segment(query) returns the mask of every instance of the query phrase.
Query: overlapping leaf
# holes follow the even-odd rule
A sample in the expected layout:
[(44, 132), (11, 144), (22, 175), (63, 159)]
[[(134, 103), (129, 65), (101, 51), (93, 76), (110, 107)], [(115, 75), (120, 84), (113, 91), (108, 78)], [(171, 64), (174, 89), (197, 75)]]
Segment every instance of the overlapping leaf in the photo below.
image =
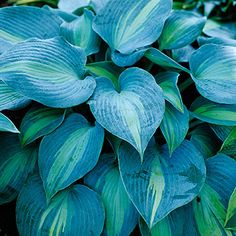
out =
[(95, 87), (95, 80), (91, 77), (87, 77), (84, 79), (86, 57), (82, 49), (74, 47), (59, 37), (56, 38), (45, 40), (34, 39), (23, 42), (16, 45), (0, 56), (0, 75), (2, 80), (16, 91), (31, 99), (39, 102), (50, 107), (58, 107), (58, 108), (75, 106), (84, 102), (92, 95)]
[(116, 235), (129, 235), (132, 231), (138, 222), (138, 217), (139, 215), (136, 209), (133, 205), (127, 194), (120, 176), (118, 165), (117, 161), (112, 154), (108, 155), (108, 154), (102, 156), (100, 161), (96, 167), (85, 178), (85, 183), (100, 194), (104, 204), (106, 215), (104, 234), (109, 236)]
[(164, 114), (164, 99), (162, 90), (156, 83), (151, 74), (139, 68), (129, 68), (120, 75), (118, 84), (118, 88), (115, 88), (111, 81), (102, 77), (97, 78), (97, 86), (93, 95), (89, 102), (90, 108), (98, 123), (99, 123), (112, 134), (128, 142), (136, 148), (142, 157), (149, 141), (160, 124)]
[[(147, 1), (143, 0), (137, 1), (133, 1), (125, 0), (121, 1), (113, 0), (109, 0), (105, 7), (98, 12), (93, 25), (94, 30), (106, 41), (112, 50), (116, 50), (124, 54), (128, 54), (133, 52), (137, 49), (151, 44), (157, 40), (160, 35), (165, 21), (169, 14), (171, 10), (171, 0), (153, 0)], [(158, 24), (155, 23), (158, 21)]]
[(37, 147), (31, 146), (24, 148), (21, 147), (17, 134), (4, 133), (0, 133), (0, 148), (1, 152), (0, 159), (0, 204), (6, 203), (14, 200), (23, 186), (29, 173), (33, 173), (37, 159)]
[(229, 126), (233, 126), (236, 125), (236, 104), (221, 104), (213, 102), (202, 97), (200, 97), (195, 100), (191, 106), (190, 111), (191, 111), (193, 116), (203, 121), (213, 124)]
[(153, 139), (149, 145), (145, 153), (143, 163), (140, 162), (137, 151), (127, 144), (122, 144), (119, 153), (119, 165), (122, 178), (126, 189), (131, 199), (141, 215), (150, 228), (152, 227), (175, 209), (186, 204), (199, 194), (205, 180), (206, 171), (203, 156), (189, 141), (184, 141), (175, 151), (170, 159), (166, 144), (162, 149), (159, 149)]
[(61, 26), (61, 33), (65, 39), (75, 46), (78, 46), (84, 49), (87, 55), (93, 54), (98, 52), (99, 50), (100, 43), (100, 39), (97, 34), (93, 31), (92, 27), (92, 23), (94, 16), (94, 14), (90, 11), (85, 9), (83, 15), (79, 16), (78, 19), (75, 20), (71, 22), (64, 22)]
[(13, 122), (6, 116), (4, 114), (0, 113), (0, 131), (6, 131), (14, 133), (19, 133), (19, 131), (15, 126)]
[(59, 235), (71, 236), (86, 235), (100, 235), (102, 231), (103, 227), (105, 214), (100, 197), (96, 193), (85, 186), (81, 185), (74, 185), (60, 192), (47, 204), (46, 198), (41, 179), (36, 174), (27, 181), (27, 183), (22, 190), (17, 201), (16, 214), (17, 225), (20, 235), (25, 236), (34, 235), (43, 236), (50, 235), (54, 236)]
[(21, 6), (17, 7), (6, 7), (0, 9), (0, 38), (14, 44), (25, 40), (34, 37), (41, 39), (47, 39), (60, 35), (60, 30), (59, 26), (61, 21), (58, 17), (51, 12), (44, 9), (39, 8), (35, 7), (24, 7)]
[(201, 47), (193, 53), (190, 59), (190, 68), (193, 80), (195, 81), (197, 89), (202, 96), (208, 99), (218, 103), (229, 104), (236, 104), (236, 47), (227, 46), (210, 44)]
[(160, 49), (174, 49), (183, 47), (190, 44), (197, 39), (197, 38), (201, 33), (206, 21), (206, 18), (199, 15), (193, 12), (181, 10), (175, 10), (177, 11), (172, 11), (171, 15), (169, 17), (166, 21), (161, 35), (159, 39)]
[(45, 107), (34, 107), (27, 112), (24, 117), (21, 124), (20, 129), (21, 134), (20, 135), (21, 144), (26, 145), (32, 142), (41, 137), (50, 133), (56, 129), (63, 121), (64, 120), (65, 110), (61, 109), (53, 109)]
[(44, 137), (40, 145), (39, 152), (39, 166), (40, 174), (42, 178), (47, 198), (50, 199), (60, 190), (65, 188), (88, 173), (96, 164), (100, 154), (104, 139), (104, 132), (102, 127), (97, 123), (93, 127), (82, 115), (76, 114), (72, 114), (68, 116), (60, 127), (50, 134)]

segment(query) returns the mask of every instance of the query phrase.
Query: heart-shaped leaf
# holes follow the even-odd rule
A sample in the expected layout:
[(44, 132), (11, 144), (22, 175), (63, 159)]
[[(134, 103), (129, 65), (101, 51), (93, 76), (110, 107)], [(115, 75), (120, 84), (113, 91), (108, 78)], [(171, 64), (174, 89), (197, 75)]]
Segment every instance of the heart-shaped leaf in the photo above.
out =
[[(162, 235), (162, 232), (167, 233), (163, 235), (177, 236), (188, 235), (198, 236), (215, 235), (217, 236), (226, 235), (235, 236), (234, 232), (227, 229), (224, 225), (224, 221), (226, 218), (226, 209), (230, 196), (235, 188), (236, 170), (236, 162), (225, 155), (220, 154), (211, 158), (206, 161), (207, 175), (206, 182), (197, 198), (195, 198), (192, 202), (173, 211), (165, 218), (159, 222), (150, 230), (142, 220), (140, 225), (142, 236), (157, 236)], [(233, 206), (235, 209), (235, 204)]]
[(117, 160), (115, 159), (113, 154), (102, 155), (100, 160), (98, 164), (85, 178), (85, 183), (100, 194), (103, 201), (106, 213), (105, 227), (104, 231), (104, 235), (130, 235), (138, 221), (139, 214), (133, 204), (129, 198), (127, 194), (120, 176)]
[(50, 134), (44, 137), (40, 145), (39, 152), (39, 166), (40, 174), (42, 178), (47, 198), (50, 199), (60, 190), (65, 188), (88, 173), (96, 164), (98, 160), (102, 147), (104, 139), (104, 129), (97, 123), (93, 127), (82, 115), (76, 114), (71, 114), (65, 120), (60, 127)]
[(53, 235), (51, 236), (60, 235), (68, 236), (89, 235), (100, 235), (102, 231), (104, 222), (105, 214), (102, 202), (100, 198), (96, 193), (85, 186), (81, 185), (74, 185), (60, 192), (47, 204), (42, 182), (38, 175), (35, 175), (28, 179), (17, 200), (16, 213), (17, 226), (21, 236), (37, 235), (38, 236)]
[(184, 107), (184, 113), (181, 113), (170, 104), (166, 103), (166, 107), (164, 117), (160, 126), (160, 128), (167, 142), (169, 151), (171, 156), (173, 152), (183, 141), (184, 140), (189, 128), (189, 113), (186, 107)]
[(29, 110), (25, 115), (21, 123), (20, 130), (20, 137), (21, 143), (22, 145), (26, 145), (34, 141), (39, 138), (52, 132), (53, 131), (63, 122), (65, 114), (65, 110), (61, 109), (53, 109), (45, 107), (34, 107)]
[(16, 91), (47, 106), (61, 108), (74, 106), (84, 102), (92, 95), (95, 87), (95, 80), (91, 77), (84, 78), (86, 57), (82, 49), (74, 47), (59, 37), (46, 40), (33, 39), (17, 44), (9, 50), (4, 53), (0, 56), (0, 75), (2, 80)]
[(197, 89), (202, 96), (210, 100), (218, 103), (229, 104), (236, 104), (236, 47), (227, 46), (210, 44), (201, 47), (193, 53), (190, 59), (190, 68), (193, 80), (195, 81)]
[(1, 133), (0, 136), (0, 151), (1, 149), (0, 162), (0, 204), (6, 203), (14, 200), (23, 186), (29, 174), (33, 172), (35, 168), (38, 153), (37, 152), (37, 148), (34, 146), (29, 146), (25, 148), (21, 147), (17, 134), (5, 133)]
[(196, 197), (204, 184), (206, 172), (204, 161), (202, 154), (195, 148), (193, 144), (188, 141), (184, 141), (175, 151), (170, 159), (168, 150), (166, 144), (160, 151), (153, 139), (152, 140), (145, 151), (143, 163), (140, 162), (137, 151), (128, 144), (126, 143), (121, 144), (119, 152), (119, 164), (121, 176), (126, 189), (131, 199), (141, 215), (150, 228), (154, 226), (157, 222), (161, 220), (173, 210), (188, 203)]
[[(128, 54), (133, 52), (137, 49), (151, 44), (157, 40), (160, 35), (163, 28), (164, 23), (169, 14), (171, 10), (172, 0), (152, 0), (148, 1), (144, 0), (134, 1), (125, 0), (121, 1), (113, 0), (109, 0), (105, 7), (100, 10), (95, 18), (93, 25), (94, 30), (101, 36), (103, 40), (107, 42), (113, 52), (116, 50), (124, 54)], [(158, 24), (155, 23), (158, 21)]]
[(112, 134), (128, 142), (136, 148), (142, 157), (143, 154), (149, 141), (159, 126), (163, 117), (165, 107), (163, 93), (161, 89), (156, 83), (151, 74), (139, 68), (130, 68), (121, 73), (118, 83), (119, 87), (117, 92), (111, 81), (105, 78), (97, 78), (97, 86), (93, 95), (89, 102), (90, 108), (98, 123), (99, 123)]
[(179, 10), (175, 10), (177, 11), (173, 11), (166, 21), (161, 35), (159, 39), (160, 49), (160, 50), (167, 49), (174, 49), (183, 47), (190, 44), (197, 39), (197, 38), (201, 33), (206, 21), (206, 17), (202, 17), (196, 13), (189, 11)]
[(60, 27), (61, 21), (56, 15), (49, 11), (41, 8), (35, 7), (29, 7), (31, 6), (25, 7), (19, 6), (17, 7), (5, 7), (0, 9), (0, 38), (5, 40), (13, 44), (18, 43), (27, 39), (35, 37), (41, 39), (48, 39), (60, 35)]
[(5, 131), (15, 133), (19, 133), (19, 131), (15, 126), (13, 122), (7, 117), (4, 114), (0, 113), (0, 131)]
[(231, 126), (235, 126), (236, 124), (236, 104), (221, 104), (213, 102), (202, 97), (198, 97), (193, 103), (191, 106), (190, 111), (191, 111), (193, 116), (198, 119), (208, 123), (220, 125)]

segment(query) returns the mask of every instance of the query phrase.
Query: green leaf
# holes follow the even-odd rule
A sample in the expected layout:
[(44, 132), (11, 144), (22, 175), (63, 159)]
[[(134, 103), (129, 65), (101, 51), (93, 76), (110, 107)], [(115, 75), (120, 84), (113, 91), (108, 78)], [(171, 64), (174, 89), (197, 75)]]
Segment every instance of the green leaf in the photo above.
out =
[(16, 45), (0, 56), (0, 74), (2, 80), (16, 91), (31, 99), (50, 107), (54, 107), (61, 108), (74, 106), (85, 102), (92, 94), (96, 85), (95, 84), (95, 80), (91, 77), (84, 78), (86, 57), (82, 49), (74, 47), (59, 37), (56, 38), (45, 40), (34, 39), (23, 42)]
[(234, 127), (231, 132), (230, 132), (228, 136), (224, 141), (223, 143), (220, 151), (225, 154), (228, 155), (232, 156), (236, 158), (236, 127)]
[(12, 110), (13, 109), (19, 109), (29, 104), (30, 102), (30, 100), (26, 97), (17, 92), (7, 85), (2, 81), (0, 81), (0, 111), (8, 109)]
[(87, 64), (86, 67), (89, 73), (93, 76), (100, 77), (104, 77), (110, 79), (115, 85), (116, 83), (117, 85), (119, 76), (124, 69), (117, 66), (111, 61), (101, 61), (103, 62), (98, 62)]
[(231, 104), (236, 104), (236, 47), (227, 46), (210, 44), (201, 47), (193, 53), (190, 59), (190, 68), (193, 80), (195, 81), (197, 89), (202, 96), (208, 99), (218, 103)]
[(206, 22), (206, 17), (202, 17), (198, 14), (194, 12), (182, 10), (175, 10), (177, 11), (173, 11), (166, 21), (161, 35), (159, 39), (160, 50), (167, 49), (174, 49), (183, 47), (190, 44), (197, 39), (197, 38), (201, 33), (204, 26)]
[(220, 147), (220, 143), (216, 136), (209, 126), (206, 124), (201, 124), (201, 125), (195, 128), (191, 133), (191, 138), (190, 140), (195, 146), (203, 155), (205, 159), (206, 159), (213, 156), (218, 152)]
[(19, 131), (15, 126), (13, 122), (6, 116), (4, 114), (0, 113), (0, 131), (3, 131), (15, 133), (19, 133)]
[(215, 125), (214, 124), (210, 125), (211, 128), (217, 136), (221, 141), (225, 141), (225, 140), (229, 135), (233, 128), (233, 126), (229, 126)]
[(60, 35), (60, 30), (59, 25), (61, 24), (61, 20), (55, 15), (51, 12), (41, 8), (28, 6), (26, 7), (19, 6), (17, 7), (5, 7), (0, 9), (0, 38), (10, 42), (11, 43), (15, 44), (30, 38), (35, 37), (42, 39), (47, 39)]
[(93, 95), (89, 102), (90, 108), (98, 123), (99, 123), (112, 134), (130, 143), (140, 153), (141, 159), (149, 141), (159, 126), (163, 117), (165, 107), (163, 93), (160, 87), (156, 83), (154, 77), (146, 71), (139, 68), (129, 68), (120, 75), (118, 83), (120, 88), (117, 92), (110, 80), (101, 77), (97, 78), (97, 86)]
[(55, 236), (62, 235), (67, 236), (90, 235), (100, 235), (102, 231), (104, 222), (105, 214), (103, 206), (100, 198), (96, 193), (85, 186), (81, 185), (74, 185), (60, 192), (47, 204), (42, 182), (38, 175), (34, 175), (29, 179), (21, 191), (17, 201), (16, 212), (16, 218), (18, 231), (21, 236), (30, 236), (28, 235), (44, 236), (48, 235)]
[(0, 182), (0, 205), (14, 200), (23, 186), (29, 174), (32, 173), (35, 167), (37, 159), (37, 149), (33, 146), (31, 146), (24, 148), (21, 147), (17, 134), (5, 133), (0, 133), (0, 148), (1, 152), (0, 159), (0, 171), (1, 175)]
[(219, 104), (206, 99), (202, 97), (198, 97), (193, 103), (191, 106), (190, 110), (192, 115), (196, 118), (205, 122), (207, 122), (213, 124), (229, 126), (233, 126), (236, 125), (236, 104), (231, 105), (229, 104)]
[(170, 70), (184, 71), (188, 73), (190, 73), (188, 69), (182, 66), (178, 63), (174, 61), (174, 60), (163, 53), (157, 49), (155, 48), (151, 48), (145, 52), (145, 57), (147, 58), (154, 63), (162, 67), (166, 68)]
[(137, 49), (151, 44), (157, 40), (160, 35), (163, 28), (164, 23), (169, 14), (171, 10), (172, 0), (154, 0), (148, 1), (144, 0), (134, 1), (125, 0), (121, 1), (113, 0), (109, 0), (105, 7), (100, 10), (95, 18), (93, 25), (94, 30), (101, 36), (104, 41), (106, 41), (112, 50), (113, 51), (117, 50), (121, 53), (126, 54), (132, 53)]
[(140, 162), (138, 154), (129, 144), (125, 143), (121, 144), (119, 155), (119, 164), (121, 176), (126, 189), (130, 198), (149, 227), (150, 229), (152, 227), (166, 216), (172, 211), (177, 208), (188, 203), (196, 197), (203, 185), (206, 173), (204, 160), (201, 154), (189, 141), (185, 141), (176, 149), (171, 158), (170, 159), (169, 154), (166, 144), (160, 151), (153, 139), (149, 144), (145, 152), (143, 163)]
[(39, 150), (39, 166), (40, 174), (42, 178), (47, 198), (50, 199), (59, 191), (67, 187), (77, 180), (81, 178), (92, 169), (93, 169), (97, 162), (101, 151), (104, 139), (104, 132), (101, 126), (97, 123), (93, 126), (81, 115), (73, 113), (69, 115), (62, 124), (62, 125), (49, 135), (45, 136), (41, 142)]
[(93, 31), (92, 27), (92, 23), (94, 16), (93, 12), (86, 9), (85, 8), (83, 15), (80, 16), (75, 20), (71, 22), (64, 22), (61, 26), (61, 33), (64, 38), (73, 45), (78, 46), (84, 49), (87, 55), (90, 55), (98, 52), (99, 51), (100, 43), (100, 39), (97, 34)]
[(195, 220), (198, 228), (199, 233), (203, 236), (208, 235), (235, 235), (224, 227), (224, 223), (226, 218), (226, 211), (229, 199), (235, 187), (236, 171), (236, 163), (234, 160), (223, 154), (219, 154), (209, 159), (206, 162), (207, 172), (207, 176), (206, 183), (203, 188), (198, 198), (193, 201), (193, 208)]
[(236, 189), (235, 187), (234, 191), (231, 196), (229, 202), (227, 212), (225, 224), (225, 227), (228, 229), (236, 231)]
[(61, 109), (53, 109), (45, 107), (34, 107), (29, 110), (25, 115), (21, 123), (20, 130), (20, 135), (21, 145), (25, 145), (29, 144), (39, 138), (52, 132), (53, 131), (63, 122), (65, 114), (65, 110)]
[(164, 117), (160, 126), (160, 128), (167, 142), (170, 155), (174, 152), (177, 147), (180, 146), (184, 139), (187, 134), (189, 127), (189, 113), (186, 107), (184, 107), (184, 113), (179, 112), (179, 111), (170, 104), (169, 105), (167, 101), (166, 105)]
[(177, 109), (181, 112), (184, 112), (184, 107), (183, 103), (179, 89), (177, 85), (179, 76), (179, 74), (175, 72), (169, 72), (162, 72), (156, 75), (155, 78), (157, 82), (162, 89), (164, 94), (164, 98), (169, 102)]
[(133, 205), (127, 194), (122, 181), (120, 175), (117, 162), (113, 154), (109, 154), (105, 155), (102, 155), (100, 160), (98, 164), (85, 178), (85, 183), (90, 187), (100, 194), (104, 204), (106, 215), (105, 226), (103, 234), (109, 236), (118, 235), (129, 235), (133, 230), (138, 222), (139, 215), (136, 209)]

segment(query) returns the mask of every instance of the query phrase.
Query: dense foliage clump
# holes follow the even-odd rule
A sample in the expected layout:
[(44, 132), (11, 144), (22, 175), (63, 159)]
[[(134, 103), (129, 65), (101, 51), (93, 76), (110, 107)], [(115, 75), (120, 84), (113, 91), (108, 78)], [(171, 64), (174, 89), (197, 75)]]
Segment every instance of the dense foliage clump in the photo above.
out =
[(17, 234), (6, 230), (6, 222), (0, 224), (0, 232), (23, 236), (52, 235), (84, 236), (89, 235), (117, 235), (188, 236), (192, 235), (211, 236), (236, 235), (236, 4), (234, 0), (223, 1), (121, 0), (66, 0), (9, 0), (1, 2), (0, 15), (0, 187), (1, 222), (9, 208), (16, 213)]

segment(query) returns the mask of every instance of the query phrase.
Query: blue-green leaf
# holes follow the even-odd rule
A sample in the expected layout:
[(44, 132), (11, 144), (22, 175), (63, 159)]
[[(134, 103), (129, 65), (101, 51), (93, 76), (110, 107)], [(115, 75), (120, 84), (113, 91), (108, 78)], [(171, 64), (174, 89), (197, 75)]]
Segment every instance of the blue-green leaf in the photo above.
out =
[(28, 6), (26, 7), (19, 6), (17, 7), (5, 7), (0, 9), (0, 38), (10, 42), (14, 44), (25, 40), (34, 37), (41, 39), (46, 39), (54, 37), (59, 36), (60, 32), (59, 26), (61, 21), (58, 17), (51, 12), (41, 8)]
[(120, 75), (118, 92), (114, 87), (111, 81), (105, 78), (97, 78), (97, 86), (93, 95), (89, 102), (90, 108), (98, 123), (99, 123), (112, 134), (128, 142), (137, 149), (140, 154), (141, 159), (149, 141), (159, 126), (163, 117), (165, 107), (163, 93), (160, 87), (156, 83), (151, 74), (139, 68), (129, 68)]
[(109, 79), (114, 83), (117, 83), (118, 81), (119, 76), (124, 69), (117, 66), (111, 61), (101, 61), (103, 62), (99, 62), (91, 63), (87, 64), (86, 67), (89, 73), (94, 76), (99, 77), (105, 77)]
[(117, 160), (115, 159), (113, 154), (102, 155), (98, 164), (85, 178), (85, 183), (100, 194), (104, 204), (106, 215), (105, 226), (104, 231), (104, 235), (110, 236), (117, 235), (123, 236), (124, 235), (130, 235), (138, 221), (139, 214), (131, 201), (128, 196), (122, 182), (119, 171), (118, 166)]
[(134, 1), (125, 0), (121, 1), (113, 0), (109, 0), (105, 7), (101, 9), (95, 19), (93, 26), (94, 30), (106, 41), (112, 50), (112, 52), (116, 50), (124, 54), (128, 54), (133, 52), (137, 49), (151, 44), (157, 40), (160, 35), (163, 28), (164, 23), (169, 14), (171, 10), (172, 0), (152, 0), (148, 1), (144, 0)]
[(228, 137), (230, 133), (233, 129), (233, 126), (229, 126), (217, 125), (211, 124), (213, 125), (210, 125), (211, 128), (219, 139), (222, 141), (223, 141)]
[(195, 50), (191, 45), (187, 45), (187, 46), (177, 49), (173, 49), (172, 52), (172, 56), (175, 61), (180, 62), (189, 62), (191, 55)]
[(131, 66), (133, 65), (142, 58), (147, 50), (147, 48), (141, 48), (143, 49), (139, 49), (139, 50), (129, 54), (124, 54), (120, 53), (117, 51), (112, 51), (111, 54), (111, 58), (113, 62), (117, 65), (121, 67), (127, 66)]
[(226, 217), (227, 204), (235, 186), (236, 172), (236, 162), (225, 155), (221, 154), (206, 160), (207, 174), (206, 182), (197, 198), (196, 198), (190, 203), (173, 211), (165, 218), (154, 226), (150, 232), (144, 222), (140, 222), (140, 225), (142, 236), (157, 236), (161, 235), (160, 230), (164, 230), (169, 233), (162, 235), (178, 236), (206, 236), (210, 235), (219, 236), (225, 235), (230, 236), (235, 236), (235, 233), (225, 228), (224, 224)]
[(236, 127), (234, 127), (231, 131), (228, 136), (224, 141), (221, 147), (221, 152), (236, 158)]
[(157, 49), (155, 48), (151, 48), (145, 52), (145, 57), (147, 58), (154, 63), (162, 67), (167, 68), (171, 70), (184, 71), (188, 73), (190, 73), (188, 69), (182, 66), (178, 63), (174, 61), (174, 60), (163, 53)]
[(28, 98), (17, 92), (7, 85), (2, 81), (0, 81), (0, 111), (8, 109), (19, 109), (29, 104), (30, 102), (30, 100)]
[(221, 44), (227, 46), (232, 46), (236, 47), (236, 40), (233, 39), (223, 38), (210, 37), (210, 38), (202, 36), (201, 36), (196, 40), (198, 40), (198, 44), (201, 46), (205, 44)]
[(175, 108), (170, 104), (166, 103), (166, 105), (164, 117), (160, 126), (160, 128), (167, 142), (170, 155), (174, 152), (174, 151), (183, 141), (184, 140), (189, 128), (189, 113), (186, 107), (184, 107), (184, 112), (182, 113)]
[(225, 222), (225, 226), (228, 230), (229, 229), (236, 231), (236, 189), (235, 187), (234, 191), (231, 196), (229, 202), (227, 210), (226, 220)]
[(206, 122), (213, 124), (229, 126), (235, 126), (236, 124), (236, 104), (221, 104), (213, 102), (202, 97), (198, 97), (193, 103), (191, 106), (190, 111), (193, 113), (191, 113), (194, 117), (203, 121)]
[(105, 5), (111, 0), (91, 0), (90, 4), (94, 9), (97, 13), (98, 12), (104, 7), (105, 7)]
[(0, 38), (0, 54), (1, 54), (5, 51), (9, 49), (11, 47), (12, 47), (13, 44), (5, 40)]
[(195, 128), (191, 133), (191, 141), (200, 152), (201, 152), (205, 159), (214, 156), (218, 152), (220, 147), (220, 143), (216, 136), (209, 126), (206, 124), (201, 124), (201, 125)]
[(88, 173), (97, 163), (103, 143), (104, 137), (104, 129), (97, 123), (93, 126), (81, 115), (75, 113), (70, 115), (65, 120), (60, 127), (50, 134), (44, 137), (40, 145), (39, 152), (39, 166), (40, 174), (42, 178), (47, 198), (50, 199), (60, 190), (65, 188)]
[(56, 38), (45, 40), (34, 39), (17, 44), (9, 50), (0, 56), (0, 78), (8, 85), (18, 92), (47, 106), (61, 108), (74, 106), (85, 102), (92, 94), (96, 85), (95, 80), (91, 77), (84, 78), (86, 57), (82, 49), (74, 47), (59, 37)]
[(159, 39), (160, 50), (167, 49), (174, 49), (183, 47), (190, 44), (197, 39), (197, 38), (201, 33), (206, 21), (206, 17), (202, 17), (198, 14), (194, 12), (182, 10), (176, 10), (171, 12), (171, 14), (166, 21), (161, 35)]
[(59, 0), (58, 4), (58, 8), (63, 11), (68, 12), (70, 13), (75, 11), (79, 8), (84, 7), (89, 5), (90, 1), (91, 0), (68, 0), (70, 1), (66, 0)]
[(31, 146), (24, 148), (21, 147), (18, 137), (16, 134), (5, 133), (1, 133), (0, 136), (0, 151), (1, 149), (0, 162), (0, 204), (6, 203), (14, 200), (23, 186), (29, 174), (34, 170), (37, 158), (37, 149), (33, 146)]
[(75, 20), (71, 22), (64, 22), (61, 26), (61, 33), (64, 38), (73, 45), (78, 46), (84, 49), (87, 55), (90, 55), (98, 52), (99, 51), (100, 43), (100, 39), (97, 34), (93, 31), (92, 27), (92, 23), (94, 16), (94, 14), (90, 11), (86, 9), (85, 8), (83, 15), (80, 16)]
[(190, 59), (190, 68), (193, 80), (195, 81), (197, 89), (201, 95), (208, 99), (218, 103), (231, 104), (236, 104), (236, 47), (227, 46), (210, 44), (201, 47), (193, 53)]
[(47, 204), (42, 182), (38, 175), (30, 177), (21, 192), (17, 201), (16, 214), (17, 227), (21, 236), (27, 236), (31, 235), (40, 236), (55, 236), (62, 235), (67, 236), (90, 235), (100, 235), (102, 231), (104, 222), (105, 214), (103, 206), (100, 198), (96, 193), (85, 186), (81, 185), (74, 185), (60, 192)]
[(29, 110), (25, 115), (21, 123), (20, 130), (20, 135), (21, 145), (25, 145), (29, 144), (39, 138), (50, 133), (56, 129), (63, 121), (64, 120), (65, 112), (63, 109), (53, 109), (45, 107), (34, 107)]
[(198, 198), (193, 201), (193, 207), (194, 215), (198, 230), (201, 236), (210, 235), (236, 235), (224, 228), (224, 224), (226, 217), (226, 211), (229, 200), (232, 193), (235, 187), (236, 173), (236, 162), (232, 159), (227, 156), (222, 154), (219, 154), (211, 158), (206, 161), (207, 173), (206, 183), (203, 188)]
[(179, 89), (177, 85), (179, 74), (175, 72), (172, 72), (168, 71), (170, 72), (162, 72), (156, 75), (155, 78), (157, 82), (162, 89), (164, 94), (164, 98), (169, 102), (177, 109), (181, 112), (184, 112), (184, 107), (183, 103)]
[(138, 154), (135, 149), (126, 143), (121, 144), (119, 155), (119, 165), (122, 179), (126, 189), (131, 199), (141, 215), (150, 228), (156, 223), (161, 220), (172, 211), (177, 208), (188, 203), (196, 197), (202, 187), (205, 180), (206, 171), (203, 157), (199, 151), (195, 148), (193, 144), (188, 141), (184, 141), (175, 151), (170, 158), (166, 144), (160, 151), (154, 141), (153, 139), (145, 151), (143, 163), (140, 162)]
[(13, 122), (6, 116), (4, 114), (0, 113), (0, 131), (5, 131), (15, 133), (19, 133), (19, 131), (15, 126)]
[(213, 19), (208, 19), (203, 30), (204, 33), (209, 36), (214, 37), (226, 39), (236, 39), (236, 26), (235, 22), (223, 22), (212, 20)]

